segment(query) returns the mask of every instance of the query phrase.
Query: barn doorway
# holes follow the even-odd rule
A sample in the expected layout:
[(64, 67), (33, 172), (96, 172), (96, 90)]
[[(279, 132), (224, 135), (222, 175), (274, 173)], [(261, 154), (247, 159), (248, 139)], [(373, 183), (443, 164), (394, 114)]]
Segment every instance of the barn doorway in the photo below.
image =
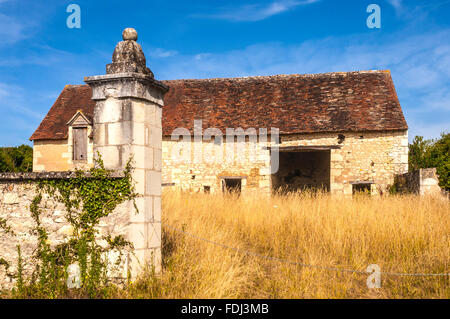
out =
[(330, 150), (311, 150), (303, 149), (292, 151), (280, 151), (279, 156), (279, 171), (271, 175), (272, 181), (272, 187), (273, 191), (285, 192), (289, 192), (307, 190), (315, 191), (322, 190), (328, 192), (330, 189)]

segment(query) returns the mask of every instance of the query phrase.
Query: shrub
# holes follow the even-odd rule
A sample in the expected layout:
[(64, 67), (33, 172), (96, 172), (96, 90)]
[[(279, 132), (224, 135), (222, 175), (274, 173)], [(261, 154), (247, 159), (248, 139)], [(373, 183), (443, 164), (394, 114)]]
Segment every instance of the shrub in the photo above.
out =
[(409, 171), (423, 168), (429, 168), (436, 167), (437, 174), (439, 175), (439, 186), (447, 190), (450, 190), (450, 133), (442, 133), (440, 139), (430, 140), (426, 140), (421, 136), (416, 136), (413, 141), (413, 143), (409, 145)]

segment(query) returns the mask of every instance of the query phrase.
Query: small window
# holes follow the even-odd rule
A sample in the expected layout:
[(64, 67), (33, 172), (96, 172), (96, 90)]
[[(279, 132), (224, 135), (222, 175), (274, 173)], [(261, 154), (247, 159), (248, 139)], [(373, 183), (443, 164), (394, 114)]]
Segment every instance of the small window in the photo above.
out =
[(370, 195), (371, 193), (371, 184), (369, 183), (362, 183), (358, 184), (353, 184), (353, 190), (352, 188), (353, 195), (360, 194)]
[(209, 194), (211, 189), (211, 187), (209, 186), (204, 186), (204, 192), (205, 194)]
[(75, 127), (71, 130), (73, 130), (73, 160), (78, 161), (86, 161), (87, 159), (87, 128), (75, 128)]
[(226, 193), (230, 193), (239, 195), (241, 192), (242, 181), (241, 178), (226, 178), (224, 179), (223, 180), (223, 191)]

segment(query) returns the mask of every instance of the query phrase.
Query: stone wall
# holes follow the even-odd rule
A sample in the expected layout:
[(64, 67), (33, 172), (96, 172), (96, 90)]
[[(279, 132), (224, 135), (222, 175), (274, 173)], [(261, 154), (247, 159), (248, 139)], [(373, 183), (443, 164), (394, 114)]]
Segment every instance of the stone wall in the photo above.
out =
[[(408, 136), (407, 131), (387, 131), (381, 132), (342, 133), (344, 138), (341, 143), (337, 133), (294, 134), (281, 136), (280, 151), (297, 146), (324, 146), (329, 147), (331, 160), (330, 167), (330, 191), (334, 194), (352, 195), (352, 183), (366, 181), (373, 182), (371, 190), (373, 194), (385, 193), (388, 187), (393, 184), (395, 175), (405, 173), (408, 166)], [(206, 161), (195, 161), (193, 157), (195, 147), (203, 150), (207, 148), (221, 151), (226, 154), (227, 150), (234, 142), (224, 142), (220, 145), (216, 145), (212, 142), (191, 142), (191, 159), (180, 162), (176, 154), (183, 155), (175, 147), (179, 148), (177, 141), (171, 141), (169, 137), (164, 137), (162, 146), (163, 154), (162, 174), (164, 183), (174, 183), (176, 187), (186, 190), (201, 192), (205, 186), (210, 186), (211, 192), (221, 191), (221, 182), (224, 176), (242, 177), (242, 193), (256, 191), (270, 193), (272, 184), (271, 177), (271, 160), (270, 151), (266, 148), (272, 143), (263, 143), (257, 142), (255, 146), (247, 140), (245, 147), (246, 152), (244, 157), (237, 157), (236, 152), (234, 161), (229, 162), (208, 157)], [(248, 155), (257, 150), (252, 159)]]
[[(270, 151), (266, 148), (270, 143), (264, 142), (251, 143), (248, 138), (244, 143), (240, 144), (233, 141), (228, 143), (225, 138), (220, 144), (213, 141), (203, 142), (188, 142), (184, 149), (182, 142), (172, 141), (169, 137), (164, 137), (162, 145), (162, 177), (163, 183), (174, 183), (174, 186), (181, 189), (197, 192), (203, 192), (205, 187), (209, 187), (211, 193), (222, 192), (222, 180), (227, 177), (238, 177), (242, 178), (241, 192), (244, 194), (254, 191), (270, 194), (271, 190), (270, 177)], [(191, 154), (184, 159), (186, 152)], [(204, 156), (199, 156), (195, 154), (201, 154)]]
[(442, 191), (438, 184), (439, 184), (439, 180), (436, 172), (436, 168), (429, 168), (427, 169), (421, 169), (402, 174), (395, 177), (395, 183), (397, 190), (401, 193), (411, 193), (421, 195), (438, 195), (442, 193)]
[[(8, 234), (0, 229), (0, 257), (8, 261), (11, 267), (9, 273), (15, 273), (17, 266), (17, 246), (20, 245), (24, 264), (24, 272), (27, 277), (34, 268), (34, 261), (30, 257), (37, 245), (37, 236), (32, 231), (35, 225), (29, 209), (31, 202), (36, 194), (36, 180), (43, 178), (70, 178), (72, 173), (45, 173), (0, 174), (0, 218), (6, 219), (7, 225), (11, 227), (14, 235)], [(50, 245), (54, 246), (66, 242), (72, 233), (72, 228), (65, 218), (65, 209), (64, 205), (55, 201), (45, 193), (40, 205), (42, 212), (40, 219), (42, 224), (48, 231)], [(129, 224), (128, 219), (129, 212), (132, 208), (128, 202), (118, 206), (113, 213), (101, 220), (99, 226), (99, 244), (107, 248), (107, 242), (100, 238), (108, 234), (113, 236), (122, 235), (127, 238)], [(125, 256), (121, 265), (110, 274), (112, 279), (116, 278), (122, 280), (126, 277), (131, 252)], [(0, 289), (8, 289), (14, 287), (15, 279), (8, 277), (4, 268), (0, 266)], [(109, 257), (112, 265), (117, 257), (113, 252)]]
[[(280, 147), (303, 146), (334, 146), (338, 148), (331, 149), (330, 178), (330, 189), (332, 193), (352, 195), (352, 183), (360, 181), (373, 181), (372, 194), (385, 193), (388, 187), (394, 183), (394, 175), (407, 172), (408, 166), (408, 136), (406, 131), (381, 132), (341, 133), (346, 137), (340, 145), (337, 133), (325, 133), (285, 135), (280, 137), (281, 141)], [(237, 143), (224, 141), (219, 145), (209, 141), (201, 143), (191, 141), (191, 161), (179, 161), (183, 154), (178, 151), (179, 157), (174, 159), (173, 152), (174, 147), (180, 150), (179, 142), (170, 140), (170, 137), (164, 137), (162, 143), (162, 181), (184, 190), (203, 192), (205, 186), (209, 186), (211, 192), (222, 192), (222, 177), (242, 177), (242, 193), (254, 191), (271, 193), (272, 181), (270, 172), (271, 166), (271, 159), (270, 152), (267, 148), (271, 142), (253, 144), (247, 139), (245, 143), (245, 152), (242, 157), (235, 150), (233, 160), (224, 162), (221, 158), (206, 156), (204, 160), (196, 161), (194, 157), (194, 147), (202, 150), (206, 154), (214, 154), (222, 152), (226, 157), (227, 151), (230, 147), (236, 149)], [(92, 153), (92, 145), (89, 145), (89, 153)], [(46, 156), (47, 160), (51, 163), (51, 158)]]

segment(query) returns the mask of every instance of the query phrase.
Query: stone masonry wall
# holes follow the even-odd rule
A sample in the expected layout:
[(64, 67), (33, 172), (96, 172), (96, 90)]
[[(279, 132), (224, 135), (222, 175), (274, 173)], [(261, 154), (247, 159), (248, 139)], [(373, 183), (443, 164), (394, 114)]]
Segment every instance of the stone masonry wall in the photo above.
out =
[[(31, 231), (35, 225), (29, 209), (31, 202), (36, 194), (36, 186), (34, 181), (20, 178), (16, 180), (8, 180), (0, 176), (0, 218), (6, 219), (7, 225), (11, 227), (14, 235), (7, 234), (0, 228), (0, 257), (8, 261), (11, 267), (9, 272), (14, 273), (17, 268), (17, 245), (20, 245), (24, 264), (24, 272), (27, 277), (34, 268), (34, 262), (30, 257), (37, 245), (37, 236)], [(55, 201), (45, 193), (40, 205), (42, 212), (40, 219), (42, 224), (48, 231), (50, 244), (53, 246), (66, 242), (72, 233), (72, 228), (65, 218), (65, 209), (64, 205)], [(100, 238), (108, 234), (113, 236), (122, 235), (127, 236), (129, 204), (122, 204), (117, 207), (112, 214), (102, 219), (99, 223), (99, 245), (107, 247), (107, 242)], [(124, 279), (127, 273), (129, 259), (131, 254), (125, 255), (121, 265), (111, 273), (111, 278)], [(0, 266), (0, 289), (10, 289), (15, 285), (15, 279), (8, 277), (4, 268)], [(116, 257), (114, 253), (109, 256), (111, 264), (114, 263)]]
[(426, 169), (422, 169), (416, 170), (403, 174), (399, 175), (395, 177), (395, 183), (399, 192), (402, 193), (412, 193), (420, 195), (440, 195), (442, 191), (438, 184), (439, 184), (439, 180), (436, 172), (436, 168), (430, 168)]
[[(203, 192), (205, 186), (210, 187), (211, 193), (222, 191), (222, 179), (226, 177), (242, 177), (242, 194), (254, 191), (270, 194), (271, 190), (270, 177), (270, 151), (266, 148), (269, 144), (266, 142), (254, 144), (246, 140), (242, 148), (242, 153), (237, 152), (238, 142), (226, 142), (225, 137), (223, 142), (219, 145), (213, 142), (192, 142), (188, 144), (186, 149), (191, 149), (189, 160), (179, 160), (185, 154), (180, 150), (182, 142), (172, 141), (167, 137), (163, 139), (162, 148), (162, 157), (163, 161), (162, 170), (162, 177), (163, 183), (174, 183), (175, 187), (196, 192)], [(195, 149), (204, 154), (203, 158), (195, 159)], [(234, 152), (228, 151), (234, 148)], [(219, 155), (214, 154), (223, 154), (223, 156)], [(252, 153), (253, 158), (250, 157)]]
[[(373, 181), (372, 192), (376, 194), (381, 192), (385, 192), (388, 186), (393, 184), (395, 175), (406, 173), (408, 168), (408, 136), (406, 131), (398, 131), (394, 132), (377, 132), (343, 133), (345, 139), (342, 144), (338, 144), (338, 134), (334, 133), (285, 135), (281, 137), (280, 147), (305, 145), (329, 145), (340, 146), (341, 149), (331, 149), (330, 182), (330, 190), (334, 193), (352, 194), (352, 182), (363, 181)], [(191, 147), (191, 161), (180, 162), (172, 158), (172, 149), (179, 142), (171, 141), (170, 137), (164, 137), (162, 144), (162, 183), (169, 183), (181, 189), (202, 192), (205, 186), (209, 186), (212, 192), (222, 191), (221, 179), (227, 176), (242, 177), (242, 193), (255, 191), (271, 193), (270, 160), (270, 151), (263, 149), (271, 143), (257, 143), (258, 153), (252, 161), (249, 157), (249, 152), (255, 149), (247, 139), (245, 148), (246, 152), (244, 157), (238, 157), (237, 151), (233, 161), (225, 162), (208, 157), (203, 163), (194, 163), (193, 141)], [(220, 146), (208, 141), (199, 144), (203, 150), (212, 154), (220, 147), (224, 155), (230, 144), (224, 140)], [(52, 157), (46, 157), (50, 152), (42, 152), (51, 164)], [(90, 143), (88, 152), (92, 154), (92, 147)], [(35, 145), (35, 152), (42, 150)]]
[[(334, 194), (352, 195), (352, 183), (363, 181), (373, 181), (372, 190), (373, 194), (385, 193), (389, 185), (393, 184), (395, 174), (401, 174), (407, 172), (408, 160), (408, 138), (407, 131), (388, 131), (381, 132), (342, 133), (346, 139), (339, 145), (337, 133), (298, 134), (281, 136), (280, 151), (283, 147), (302, 146), (334, 146), (339, 148), (331, 149), (330, 178), (330, 191)], [(255, 147), (246, 142), (246, 155), (231, 162), (217, 161), (207, 158), (211, 162), (194, 162), (193, 155), (194, 142), (191, 143), (191, 160), (180, 162), (176, 159), (177, 151), (173, 151), (178, 142), (171, 141), (169, 137), (165, 137), (162, 144), (163, 156), (162, 174), (164, 183), (174, 183), (174, 186), (186, 190), (201, 192), (205, 186), (210, 186), (212, 192), (221, 191), (221, 181), (224, 176), (242, 177), (242, 193), (255, 191), (271, 193), (271, 158), (269, 150), (264, 150), (268, 144), (258, 142)], [(197, 148), (202, 149), (206, 148), (221, 149), (226, 155), (227, 144), (234, 144), (225, 142), (220, 145), (216, 145), (212, 142), (204, 142)], [(248, 151), (256, 149), (258, 153), (252, 161), (248, 158)]]

